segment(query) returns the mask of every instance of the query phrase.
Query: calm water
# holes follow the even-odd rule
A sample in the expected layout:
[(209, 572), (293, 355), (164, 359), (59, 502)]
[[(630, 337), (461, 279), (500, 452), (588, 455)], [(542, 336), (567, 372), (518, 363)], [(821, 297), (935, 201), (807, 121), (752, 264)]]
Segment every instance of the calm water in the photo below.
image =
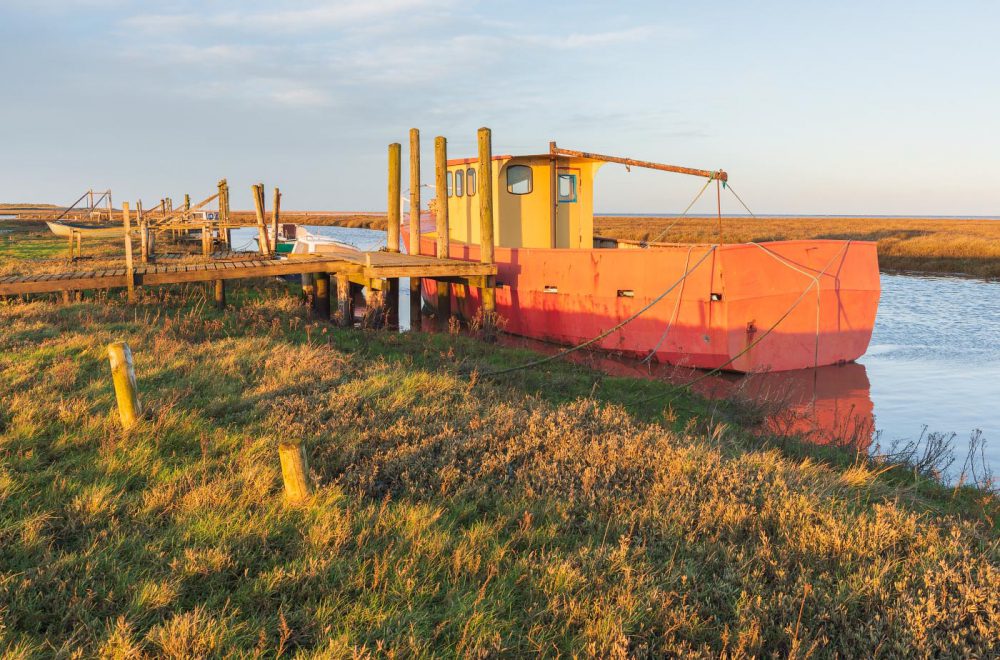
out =
[[(753, 395), (765, 395), (788, 402), (798, 413), (794, 422), (785, 422), (798, 431), (807, 430), (838, 439), (874, 427), (879, 441), (884, 447), (896, 440), (916, 439), (927, 432), (955, 433), (960, 437), (956, 444), (957, 464), (963, 462), (967, 436), (978, 428), (986, 439), (985, 460), (994, 472), (1000, 473), (1000, 283), (953, 277), (929, 277), (883, 274), (881, 304), (869, 351), (857, 364), (741, 378), (730, 376), (706, 381), (704, 392), (713, 395), (740, 388)], [(665, 365), (651, 369), (629, 360), (595, 358), (592, 354), (581, 359), (604, 370), (630, 375), (684, 380), (691, 377)], [(385, 232), (337, 227), (309, 227), (313, 233), (331, 236), (368, 251), (385, 246)], [(254, 229), (234, 231), (234, 246), (254, 249)], [(409, 326), (408, 287), (402, 286), (400, 312), (403, 327)], [(555, 350), (535, 342), (523, 342), (541, 350)]]

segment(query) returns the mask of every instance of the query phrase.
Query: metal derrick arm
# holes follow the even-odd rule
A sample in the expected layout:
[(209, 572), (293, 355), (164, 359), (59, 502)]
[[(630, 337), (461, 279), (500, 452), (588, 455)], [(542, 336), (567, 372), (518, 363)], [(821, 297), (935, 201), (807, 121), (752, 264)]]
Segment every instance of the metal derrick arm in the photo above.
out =
[(555, 141), (549, 143), (551, 155), (559, 155), (589, 159), (622, 164), (632, 166), (703, 177), (711, 180), (728, 181), (728, 175), (724, 170), (712, 171), (671, 165), (653, 162), (572, 150), (557, 147)]

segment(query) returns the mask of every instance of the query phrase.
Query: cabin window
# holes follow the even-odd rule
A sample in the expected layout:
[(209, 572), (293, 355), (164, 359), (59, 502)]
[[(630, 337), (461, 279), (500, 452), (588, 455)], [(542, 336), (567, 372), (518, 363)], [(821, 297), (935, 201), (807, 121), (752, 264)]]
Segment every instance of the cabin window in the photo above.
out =
[(577, 176), (574, 174), (558, 174), (558, 201), (562, 203), (571, 203), (577, 201)]
[(473, 168), (467, 168), (466, 175), (467, 195), (472, 196), (476, 194), (477, 190), (476, 170)]
[(446, 180), (447, 196), (452, 198), (453, 192), (453, 173), (450, 171), (446, 171)]
[(464, 175), (462, 170), (457, 170), (455, 173), (455, 177), (454, 181), (455, 187), (455, 193), (454, 193), (456, 197), (463, 197), (464, 179)]
[(532, 193), (532, 171), (529, 166), (521, 165), (512, 165), (507, 168), (507, 186), (508, 192), (517, 195), (522, 195)]

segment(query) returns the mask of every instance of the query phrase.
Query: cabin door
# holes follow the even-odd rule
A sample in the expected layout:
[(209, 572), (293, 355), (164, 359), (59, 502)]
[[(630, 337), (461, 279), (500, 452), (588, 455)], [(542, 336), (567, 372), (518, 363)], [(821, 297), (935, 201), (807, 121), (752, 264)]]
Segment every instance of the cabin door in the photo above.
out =
[(555, 248), (581, 248), (579, 198), (580, 168), (559, 167), (557, 171), (556, 184)]

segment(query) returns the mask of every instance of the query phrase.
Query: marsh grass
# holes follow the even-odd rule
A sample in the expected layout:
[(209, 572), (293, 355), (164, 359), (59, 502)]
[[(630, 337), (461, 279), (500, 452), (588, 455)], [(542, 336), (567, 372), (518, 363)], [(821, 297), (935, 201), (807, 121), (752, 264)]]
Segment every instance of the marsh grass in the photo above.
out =
[[(997, 497), (961, 483), (948, 488), (900, 455), (894, 464), (841, 446), (818, 446), (751, 427), (763, 416), (746, 403), (710, 401), (674, 390), (664, 382), (610, 376), (562, 361), (488, 380), (479, 375), (538, 357), (528, 350), (499, 347), (455, 333), (401, 335), (364, 329), (345, 330), (311, 320), (290, 284), (234, 281), (227, 312), (214, 311), (200, 285), (141, 290), (137, 304), (125, 305), (120, 292), (89, 293), (82, 303), (56, 304), (56, 295), (0, 303), (0, 652), (9, 657), (402, 656), (582, 655), (587, 656), (904, 655), (987, 656), (1000, 644), (1000, 560)], [(131, 344), (146, 417), (130, 434), (120, 430), (108, 371), (106, 345), (121, 338)], [(277, 442), (300, 439), (308, 451), (316, 492), (304, 506), (287, 506), (282, 495)], [(51, 266), (49, 261), (8, 258), (1, 267), (12, 272)], [(91, 252), (92, 259), (114, 258), (115, 244)]]
[[(580, 365), (555, 363), (490, 382), (475, 374), (535, 356), (448, 334), (420, 335), (341, 329), (308, 321), (296, 297), (278, 282), (232, 286), (232, 309), (222, 315), (207, 305), (201, 287), (159, 289), (126, 306), (117, 293), (67, 306), (44, 300), (0, 304), (0, 644), (11, 656), (193, 657), (222, 654), (323, 656), (565, 654), (617, 657), (628, 655), (986, 655), (999, 644), (1000, 579), (995, 500), (972, 488), (945, 489), (920, 473), (895, 474), (862, 457), (741, 431), (716, 403), (672, 393), (669, 404), (636, 408), (632, 402), (663, 391), (664, 383), (602, 376)], [(104, 348), (115, 338), (130, 341), (147, 416), (136, 431), (124, 435), (117, 422)], [(291, 437), (305, 442), (317, 491), (306, 506), (289, 508), (282, 499), (276, 444)]]

